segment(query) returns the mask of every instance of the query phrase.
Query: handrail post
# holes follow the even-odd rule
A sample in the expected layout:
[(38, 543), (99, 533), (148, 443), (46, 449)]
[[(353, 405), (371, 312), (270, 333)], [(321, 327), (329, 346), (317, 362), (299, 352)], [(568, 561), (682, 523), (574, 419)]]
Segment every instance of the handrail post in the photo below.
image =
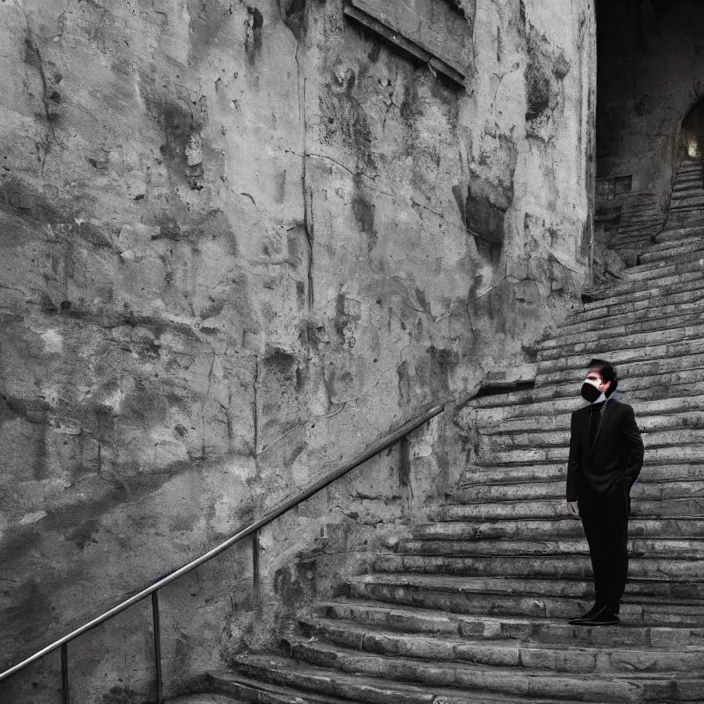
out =
[(255, 608), (259, 608), (260, 604), (260, 587), (261, 583), (260, 560), (259, 530), (257, 530), (252, 533), (252, 564), (253, 568), (252, 577), (253, 600)]
[(62, 687), (62, 700), (63, 704), (70, 704), (69, 676), (68, 667), (68, 657), (67, 642), (61, 645), (61, 665)]
[(160, 626), (160, 617), (159, 610), (158, 591), (154, 591), (151, 596), (152, 605), (153, 625), (154, 653), (156, 680), (156, 704), (162, 704), (163, 690), (161, 653)]

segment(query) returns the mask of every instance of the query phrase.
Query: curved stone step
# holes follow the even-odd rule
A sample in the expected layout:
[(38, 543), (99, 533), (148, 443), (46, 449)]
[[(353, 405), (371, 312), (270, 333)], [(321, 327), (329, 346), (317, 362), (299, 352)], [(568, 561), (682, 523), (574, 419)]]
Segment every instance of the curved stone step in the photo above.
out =
[[(517, 433), (506, 433), (491, 435), (479, 435), (481, 452), (485, 455), (495, 452), (549, 448), (563, 448), (570, 445), (570, 431), (546, 431), (536, 430), (531, 432)], [(647, 452), (656, 449), (704, 444), (704, 430), (692, 428), (671, 430), (661, 430), (642, 432), (642, 439)]]
[(649, 319), (641, 314), (633, 314), (621, 317), (630, 321), (619, 324), (613, 324), (613, 320), (591, 320), (580, 324), (564, 325), (557, 329), (550, 338), (542, 341), (537, 345), (538, 349), (552, 349), (568, 344), (580, 342), (592, 342), (597, 343), (602, 337), (617, 338), (646, 333), (654, 333), (675, 328), (695, 325), (704, 319), (704, 302), (700, 302), (693, 311), (676, 313), (672, 312)]
[[(675, 388), (683, 389), (688, 386), (694, 394), (699, 390), (704, 391), (704, 369), (694, 369), (668, 373), (637, 376), (625, 378), (619, 383), (619, 392), (633, 399), (644, 397), (656, 397), (663, 394), (669, 394)], [(528, 402), (532, 403), (564, 398), (573, 398), (583, 405), (580, 393), (581, 386), (586, 375), (586, 368), (577, 375), (573, 375), (571, 379), (557, 383), (546, 383), (537, 385), (530, 389), (514, 392), (509, 392), (512, 396), (493, 395), (476, 399), (472, 405), (478, 408), (483, 408), (501, 405), (506, 399), (511, 403)]]
[(687, 256), (691, 252), (704, 251), (704, 237), (698, 237), (682, 240), (678, 243), (668, 243), (668, 245), (659, 246), (659, 249), (651, 248), (647, 251), (640, 254), (638, 260), (640, 264), (644, 264), (671, 259), (676, 259)]
[(586, 336), (583, 342), (575, 342), (573, 338), (565, 341), (558, 340), (554, 347), (543, 346), (538, 348), (537, 358), (539, 362), (573, 356), (579, 354), (590, 355), (593, 348), (597, 348), (600, 354), (607, 358), (633, 348), (653, 347), (692, 340), (700, 341), (704, 334), (704, 323), (695, 323), (681, 327), (668, 328), (640, 333), (627, 333), (593, 340)]
[[(476, 486), (527, 483), (566, 482), (567, 468), (565, 463), (557, 462), (556, 463), (504, 466), (499, 466), (472, 464), (466, 467), (462, 474), (457, 487), (457, 491), (464, 491)], [(668, 482), (704, 481), (704, 464), (697, 463), (672, 465), (667, 463), (659, 464), (648, 461), (647, 457), (636, 484), (662, 484)]]
[[(534, 540), (568, 538), (583, 538), (584, 534), (581, 522), (572, 518), (488, 521), (443, 521), (440, 508), (433, 512), (433, 523), (419, 525), (413, 528), (413, 536), (418, 539), (443, 540), (486, 540), (499, 539)], [(629, 521), (629, 534), (632, 538), (656, 536), (687, 538), (701, 538), (704, 534), (704, 518), (695, 517), (687, 518), (680, 517), (667, 519), (633, 518)]]
[[(562, 461), (567, 462), (569, 451), (567, 446), (515, 450), (495, 451), (485, 451), (480, 446), (477, 458), (487, 464), (498, 465), (520, 465), (535, 463)], [(648, 448), (647, 452), (649, 460), (653, 462), (663, 463), (667, 462), (678, 463), (704, 463), (704, 446), (696, 445)]]
[[(593, 588), (590, 582), (582, 582), (580, 592), (559, 595), (551, 594), (548, 588), (555, 580), (527, 579), (514, 579), (503, 577), (477, 579), (468, 577), (431, 574), (377, 573), (352, 578), (347, 581), (349, 596), (353, 599), (371, 600), (398, 606), (410, 606), (463, 614), (499, 616), (504, 617), (568, 619), (583, 613), (593, 605)], [(655, 598), (627, 593), (622, 603), (620, 614), (623, 625), (643, 625), (704, 627), (704, 616), (700, 601), (681, 599), (673, 601), (660, 597)]]
[(563, 675), (543, 670), (533, 670), (529, 673), (518, 673), (508, 668), (479, 666), (460, 663), (429, 662), (415, 658), (391, 657), (356, 652), (348, 649), (313, 641), (296, 641), (292, 646), (292, 655), (315, 666), (334, 668), (346, 673), (356, 673), (382, 678), (387, 681), (421, 682), (426, 686), (441, 686), (506, 694), (510, 696), (564, 698), (596, 702), (663, 702), (666, 697), (673, 701), (687, 701), (695, 687), (704, 687), (704, 679), (687, 679), (685, 675), (680, 675), (675, 679), (665, 676), (634, 673), (624, 674), (610, 673), (597, 677), (577, 674)]
[[(374, 562), (374, 569), (378, 572), (395, 573), (399, 572), (432, 575), (459, 576), (478, 579), (490, 580), (502, 577), (518, 582), (527, 577), (546, 580), (545, 594), (554, 596), (585, 597), (591, 589), (591, 563), (585, 547), (583, 554), (535, 556), (520, 557), (513, 554), (509, 560), (506, 555), (490, 556), (474, 556), (395, 554), (391, 553), (378, 556)], [(644, 596), (668, 599), (704, 599), (704, 566), (699, 559), (685, 560), (635, 557), (629, 560), (629, 582), (626, 593), (633, 598)]]
[[(238, 656), (233, 662), (234, 672), (209, 673), (208, 678), (209, 686), (225, 691), (236, 693), (243, 692), (242, 685), (249, 688), (260, 688), (265, 698), (246, 700), (264, 703), (304, 704), (313, 703), (338, 704), (342, 702), (362, 704), (577, 704), (563, 699), (559, 701), (542, 698), (527, 699), (502, 695), (498, 696), (486, 691), (469, 691), (430, 684), (420, 686), (405, 682), (340, 671), (313, 665), (290, 658), (268, 655)], [(281, 696), (296, 697), (289, 699), (270, 699), (276, 692), (282, 692)]]
[[(485, 502), (469, 504), (444, 505), (441, 509), (444, 520), (459, 521), (463, 520), (490, 521), (529, 519), (560, 519), (566, 516), (565, 498), (524, 501)], [(631, 516), (635, 518), (652, 518), (659, 519), (685, 517), (704, 517), (704, 499), (696, 498), (682, 498), (651, 501), (645, 500), (633, 501), (631, 505)]]
[[(585, 405), (579, 393), (580, 387), (586, 373), (586, 364), (589, 360), (589, 355), (579, 357), (581, 369), (576, 370), (575, 379), (569, 386), (565, 384), (551, 386), (541, 385), (533, 388), (478, 397), (471, 401), (471, 408), (476, 409), (504, 408), (510, 412), (504, 417), (518, 417), (523, 415), (520, 411), (521, 406), (529, 405), (533, 407), (529, 415), (537, 415), (562, 410), (571, 412)], [(634, 382), (629, 389), (627, 379), (619, 384), (619, 398), (636, 409), (652, 406), (644, 402), (673, 400), (672, 407), (679, 407), (675, 399), (686, 399), (704, 395), (704, 383), (696, 381), (685, 383), (660, 383), (646, 384)], [(619, 369), (621, 353), (611, 353), (607, 357)], [(690, 348), (704, 345), (704, 340), (691, 342)], [(556, 367), (563, 366), (563, 360), (553, 360)], [(633, 349), (634, 354), (646, 354), (637, 349)], [(684, 409), (687, 404), (679, 404)]]
[[(477, 557), (498, 557), (502, 556), (519, 557), (527, 556), (546, 557), (573, 555), (589, 556), (589, 550), (585, 537), (561, 537), (553, 536), (530, 540), (530, 536), (520, 536), (517, 540), (495, 539), (449, 539), (437, 540), (430, 538), (403, 539), (398, 542), (396, 550), (399, 555), (424, 556)], [(628, 540), (629, 557), (634, 558), (645, 558), (647, 567), (652, 560), (652, 570), (660, 570), (659, 561), (696, 561), (704, 559), (704, 537), (690, 537), (649, 536), (645, 537), (633, 537)], [(704, 565), (693, 572), (687, 568), (687, 575), (700, 574), (704, 580)], [(643, 567), (643, 574), (648, 575)]]
[(515, 638), (525, 642), (582, 644), (601, 647), (630, 646), (664, 648), (683, 648), (689, 646), (704, 647), (704, 628), (666, 626), (624, 625), (616, 629), (606, 628), (591, 629), (572, 626), (564, 620), (535, 617), (530, 619), (510, 616), (459, 614), (436, 610), (410, 607), (397, 607), (379, 602), (340, 600), (318, 603), (305, 612), (321, 617), (372, 625), (389, 630), (407, 633), (439, 634), (486, 640)]
[[(527, 501), (554, 498), (565, 498), (565, 480), (558, 481), (528, 482), (519, 482), (500, 484), (477, 484), (463, 487), (453, 493), (453, 501), (466, 504), (505, 501)], [(696, 480), (681, 482), (650, 482), (643, 480), (638, 480), (631, 490), (632, 502), (664, 500), (668, 499), (695, 498), (704, 500), (704, 481)]]
[(603, 331), (608, 334), (621, 334), (635, 332), (644, 332), (650, 329), (657, 329), (667, 321), (678, 319), (685, 324), (698, 320), (697, 316), (701, 316), (704, 311), (704, 292), (693, 297), (689, 296), (686, 302), (682, 302), (671, 304), (665, 304), (655, 307), (606, 316), (593, 316), (589, 317), (578, 314), (573, 314), (562, 322), (556, 329), (550, 331), (550, 337), (542, 342), (559, 340), (578, 333), (591, 333), (597, 331)]
[(656, 280), (649, 280), (644, 282), (624, 280), (616, 285), (605, 285), (587, 292), (592, 300), (584, 304), (584, 310), (588, 311), (642, 301), (651, 301), (658, 298), (695, 291), (701, 291), (703, 287), (699, 262), (689, 267), (696, 270), (669, 276)]
[(608, 301), (594, 301), (573, 314), (566, 320), (578, 322), (582, 321), (597, 320), (607, 325), (610, 318), (619, 315), (634, 313), (640, 315), (648, 312), (656, 313), (665, 306), (674, 306), (687, 305), (701, 300), (704, 292), (699, 281), (691, 281), (683, 284), (679, 287), (673, 287), (668, 291), (660, 291), (655, 297), (645, 294), (630, 300)]
[[(499, 422), (539, 417), (549, 414), (556, 415), (565, 414), (569, 420), (571, 413), (585, 404), (575, 398), (565, 397), (545, 401), (535, 402), (526, 399), (519, 403), (514, 400), (490, 406), (472, 409), (475, 416), (481, 417), (481, 423)], [(658, 399), (631, 399), (627, 397), (624, 400), (633, 406), (638, 421), (647, 416), (660, 415), (677, 415), (686, 414), (692, 411), (696, 412), (704, 406), (698, 404), (704, 395), (686, 395), (684, 387), (676, 387), (671, 390), (682, 395)], [(471, 402), (475, 407), (481, 398)]]
[[(525, 418), (509, 419), (497, 422), (493, 420), (485, 418), (483, 413), (477, 413), (476, 422), (476, 427), (483, 436), (501, 435), (508, 435), (526, 433), (539, 433), (563, 431), (569, 433), (570, 425), (570, 413), (562, 413), (552, 416), (533, 416)], [(690, 411), (692, 412), (669, 415), (640, 415), (637, 419), (638, 425), (642, 433), (654, 433), (663, 431), (704, 429), (704, 412)]]
[[(644, 360), (631, 363), (620, 364), (618, 368), (619, 376), (628, 383), (640, 378), (662, 377), (668, 379), (670, 383), (676, 383), (677, 375), (684, 372), (704, 369), (704, 355), (698, 354), (692, 354), (669, 359)], [(586, 372), (586, 368), (583, 364), (580, 368), (565, 369), (549, 372), (542, 372), (537, 376), (535, 384), (537, 389), (543, 386), (560, 385), (571, 383), (577, 383), (581, 381)]]
[[(447, 661), (497, 667), (541, 669), (555, 673), (617, 673), (646, 671), (651, 672), (683, 672), (704, 669), (704, 646), (689, 646), (674, 650), (652, 647), (645, 649), (631, 646), (591, 647), (584, 644), (576, 647), (568, 642), (562, 644), (526, 642), (514, 639), (479, 640), (446, 634), (409, 634), (383, 629), (376, 625), (305, 616), (300, 616), (299, 621), (306, 638), (346, 649), (386, 656), (412, 658), (437, 662)], [(297, 644), (304, 640), (301, 636), (289, 635), (289, 646), (295, 651)]]

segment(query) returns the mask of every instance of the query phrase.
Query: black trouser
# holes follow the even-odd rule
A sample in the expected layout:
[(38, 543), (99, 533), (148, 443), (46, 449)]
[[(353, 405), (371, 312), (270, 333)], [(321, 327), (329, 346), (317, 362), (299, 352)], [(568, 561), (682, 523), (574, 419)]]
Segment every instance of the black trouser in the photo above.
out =
[(580, 515), (589, 547), (594, 576), (595, 592), (595, 604), (608, 607), (617, 613), (625, 588), (628, 570), (628, 555), (627, 546), (629, 507), (630, 501), (628, 494), (622, 487), (616, 487), (609, 492), (600, 494), (592, 492), (580, 497), (578, 503)]

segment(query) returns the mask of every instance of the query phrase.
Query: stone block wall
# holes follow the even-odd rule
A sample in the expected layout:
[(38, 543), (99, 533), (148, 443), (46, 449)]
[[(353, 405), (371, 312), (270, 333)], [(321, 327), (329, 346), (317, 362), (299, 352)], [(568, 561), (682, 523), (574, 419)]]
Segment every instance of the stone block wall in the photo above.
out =
[[(465, 396), (490, 369), (531, 361), (532, 344), (552, 322), (564, 316), (589, 276), (593, 180), (594, 22), (592, 2), (449, 0), (438, 20), (430, 3), (412, 3), (423, 23), (403, 22), (401, 39), (390, 39), (400, 18), (384, 12), (383, 2), (353, 3), (370, 18), (367, 25), (350, 16), (341, 0), (117, 0), (5, 0), (0, 5), (0, 442), (0, 517), (2, 666), (11, 663), (214, 545), (326, 471), (330, 471), (426, 403)], [(449, 488), (463, 460), (449, 413), (412, 437), (407, 453), (393, 448), (263, 533), (264, 610), (256, 612), (250, 595), (251, 559), (246, 544), (165, 591), (162, 598), (165, 666), (170, 690), (235, 649), (269, 642), (278, 614), (311, 595), (333, 590), (346, 571), (363, 569), (369, 551), (401, 531)], [(150, 616), (144, 604), (70, 647), (77, 701), (107, 704), (142, 701), (151, 687)], [(0, 689), (6, 701), (43, 703), (56, 700), (58, 655)], [(459, 28), (447, 55), (413, 27), (440, 26), (451, 18)]]

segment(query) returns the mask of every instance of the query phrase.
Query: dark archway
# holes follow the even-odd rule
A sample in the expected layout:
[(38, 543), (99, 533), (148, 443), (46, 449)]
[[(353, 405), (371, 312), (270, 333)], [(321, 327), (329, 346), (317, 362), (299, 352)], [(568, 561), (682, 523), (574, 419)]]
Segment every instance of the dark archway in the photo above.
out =
[(701, 160), (704, 153), (704, 99), (700, 99), (689, 111), (684, 118), (681, 125), (678, 141), (679, 154), (681, 158), (686, 157)]

